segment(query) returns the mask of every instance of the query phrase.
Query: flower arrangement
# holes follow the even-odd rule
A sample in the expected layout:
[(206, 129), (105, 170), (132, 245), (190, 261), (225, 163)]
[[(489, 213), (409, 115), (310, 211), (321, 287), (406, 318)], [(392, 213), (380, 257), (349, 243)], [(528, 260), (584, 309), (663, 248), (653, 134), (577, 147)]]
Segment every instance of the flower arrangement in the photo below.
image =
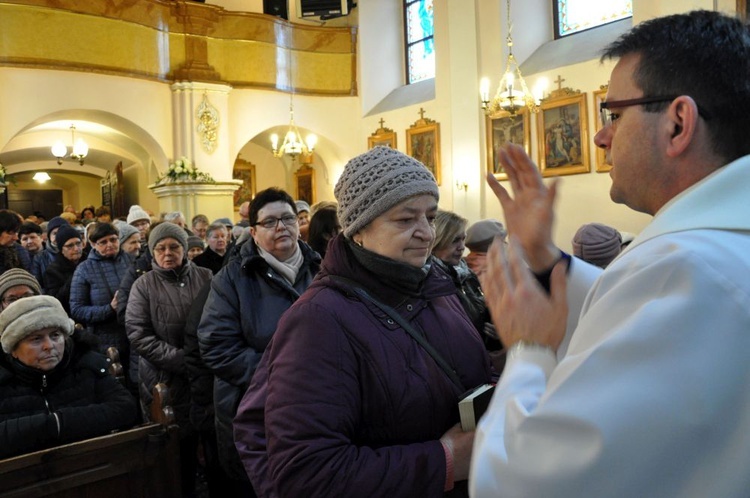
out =
[(6, 170), (4, 166), (0, 162), (0, 184), (5, 184), (6, 182)]
[(187, 157), (183, 156), (177, 160), (170, 164), (166, 173), (158, 178), (157, 184), (174, 183), (193, 183), (198, 182), (215, 183), (215, 180), (207, 173), (198, 171), (198, 170)]

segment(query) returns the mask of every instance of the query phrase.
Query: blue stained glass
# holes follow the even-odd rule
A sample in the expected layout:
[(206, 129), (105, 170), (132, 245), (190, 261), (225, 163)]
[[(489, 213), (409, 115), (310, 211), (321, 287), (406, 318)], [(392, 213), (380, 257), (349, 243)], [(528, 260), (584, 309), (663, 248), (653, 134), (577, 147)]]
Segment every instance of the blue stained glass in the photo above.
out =
[(433, 0), (412, 0), (406, 2), (406, 8), (405, 12), (409, 82), (410, 83), (433, 77), (435, 69)]

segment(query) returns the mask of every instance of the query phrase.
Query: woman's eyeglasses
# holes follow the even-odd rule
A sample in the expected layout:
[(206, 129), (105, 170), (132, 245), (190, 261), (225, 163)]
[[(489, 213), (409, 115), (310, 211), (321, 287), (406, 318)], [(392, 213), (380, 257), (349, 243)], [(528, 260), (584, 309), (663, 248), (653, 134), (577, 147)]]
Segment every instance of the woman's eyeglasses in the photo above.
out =
[(267, 229), (273, 229), (277, 227), (279, 220), (286, 226), (291, 226), (295, 225), (298, 221), (297, 216), (293, 215), (286, 215), (279, 218), (273, 217), (265, 219), (254, 224), (259, 225)]

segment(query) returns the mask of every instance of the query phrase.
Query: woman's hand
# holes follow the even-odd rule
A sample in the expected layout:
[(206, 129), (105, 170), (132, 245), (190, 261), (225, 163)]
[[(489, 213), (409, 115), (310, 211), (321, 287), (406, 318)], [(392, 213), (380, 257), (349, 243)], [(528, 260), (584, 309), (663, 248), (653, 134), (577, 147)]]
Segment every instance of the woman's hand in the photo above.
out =
[(454, 474), (454, 481), (456, 482), (468, 479), (474, 440), (474, 431), (464, 432), (461, 428), (460, 424), (456, 424), (443, 435), (440, 440), (449, 450), (453, 458)]

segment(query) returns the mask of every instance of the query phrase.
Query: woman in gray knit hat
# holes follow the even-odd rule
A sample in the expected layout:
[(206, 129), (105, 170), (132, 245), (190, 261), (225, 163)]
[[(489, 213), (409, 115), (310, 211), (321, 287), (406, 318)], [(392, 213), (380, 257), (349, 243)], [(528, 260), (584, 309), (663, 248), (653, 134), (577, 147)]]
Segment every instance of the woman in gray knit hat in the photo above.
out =
[[(434, 177), (420, 162), (391, 148), (377, 147), (349, 161), (335, 188), (342, 233), (331, 241), (317, 279), (281, 319), (272, 343), (260, 364), (235, 418), (235, 442), (257, 493), (264, 496), (427, 496), (467, 496), (466, 482), (474, 433), (460, 431), (457, 403), (462, 392), (491, 380), (489, 360), (481, 339), (457, 299), (455, 286), (440, 268), (426, 265), (435, 236), (434, 224), (439, 193)], [(437, 353), (439, 361), (402, 326), (403, 321)]]
[(169, 385), (171, 404), (181, 431), (181, 457), (183, 492), (186, 496), (191, 494), (195, 484), (196, 452), (199, 437), (189, 421), (190, 387), (183, 352), (186, 319), (198, 292), (212, 277), (211, 271), (197, 266), (187, 259), (188, 239), (186, 231), (178, 225), (168, 222), (163, 222), (151, 230), (148, 239), (148, 248), (153, 257), (152, 270), (135, 280), (130, 290), (125, 316), (125, 328), (132, 346), (140, 357), (138, 368), (140, 397), (146, 419), (150, 411), (153, 387), (160, 381)]

